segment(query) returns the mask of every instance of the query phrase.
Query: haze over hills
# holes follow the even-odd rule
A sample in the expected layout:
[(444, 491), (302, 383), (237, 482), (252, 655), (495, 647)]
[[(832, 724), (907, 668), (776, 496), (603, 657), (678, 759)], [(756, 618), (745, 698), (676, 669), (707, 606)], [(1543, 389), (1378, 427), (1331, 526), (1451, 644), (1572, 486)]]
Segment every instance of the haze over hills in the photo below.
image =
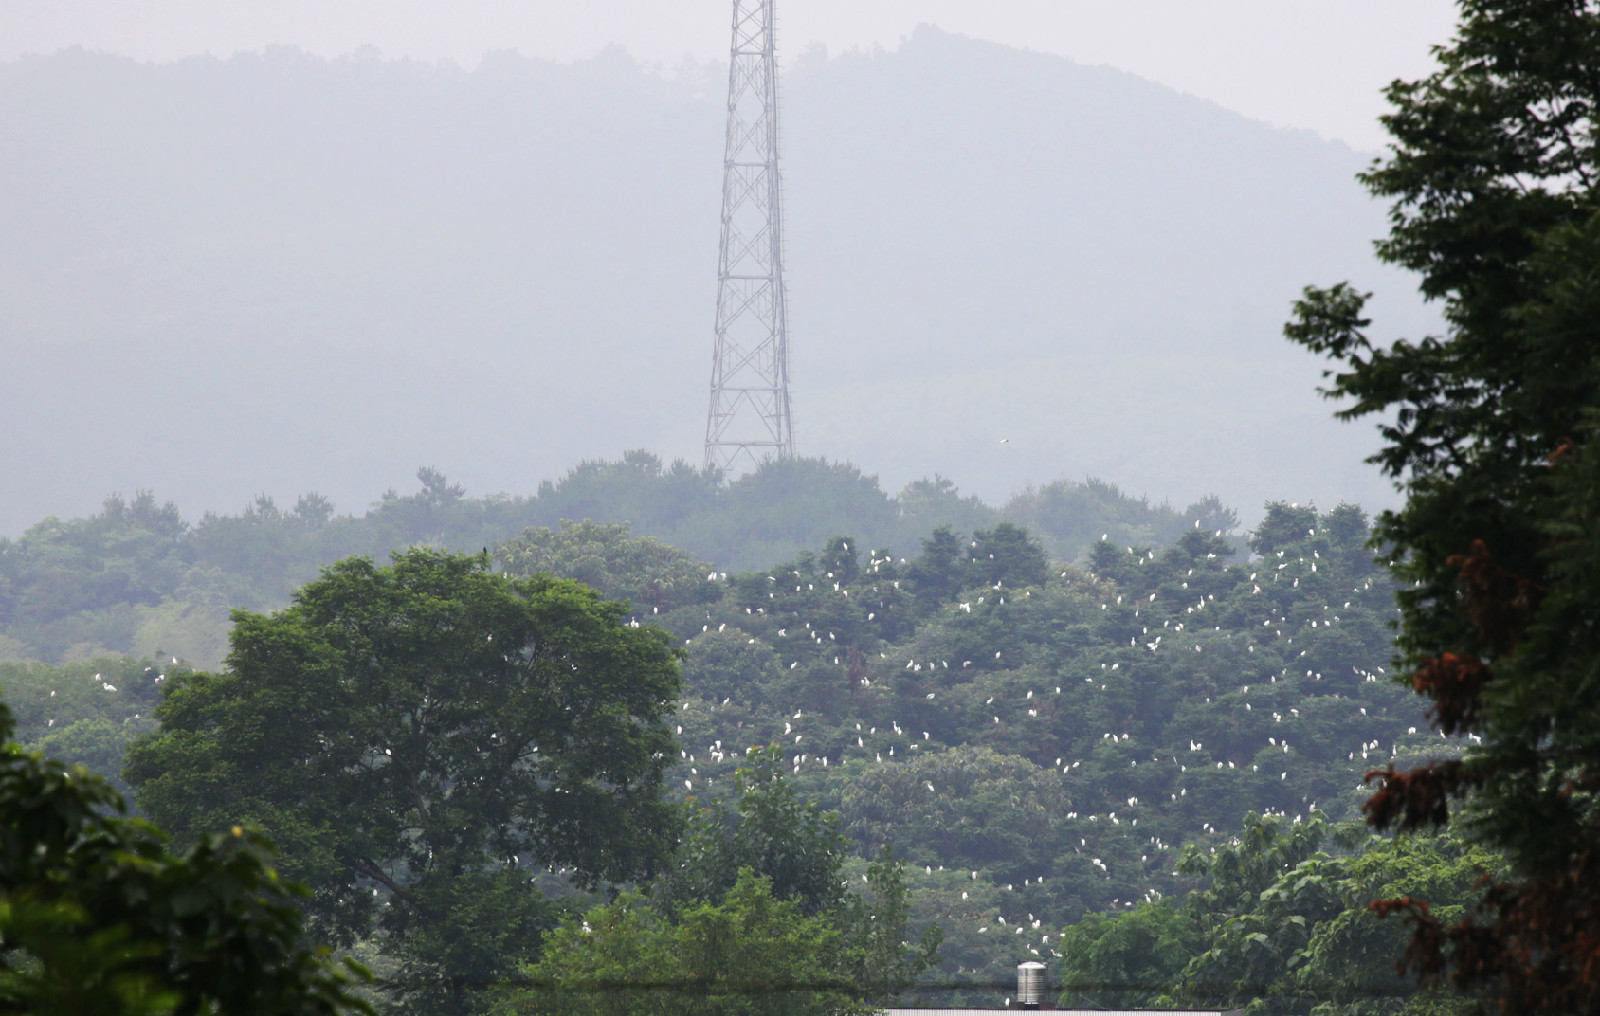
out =
[[(288, 498), (314, 488), (350, 511), (430, 462), (476, 491), (528, 491), (577, 461), (640, 446), (697, 460), (709, 369), (725, 84), (721, 67), (685, 66), (666, 77), (615, 50), (569, 66), (499, 54), (472, 71), (362, 56), (331, 62), (282, 50), (153, 66), (74, 50), (0, 65), (0, 328), (9, 364), (0, 379), (1, 533), (14, 533), (46, 514), (85, 514), (109, 491), (150, 488), (190, 510), (235, 510), (259, 491)], [(1313, 392), (1320, 366), (1278, 337), (1289, 304), (1304, 284), (1349, 278), (1380, 293), (1378, 333), (1418, 333), (1430, 325), (1407, 280), (1374, 265), (1369, 248), (1384, 219), (1351, 178), (1367, 158), (1307, 133), (1274, 129), (1128, 75), (922, 28), (894, 53), (807, 54), (787, 77), (784, 100), (796, 427), (802, 452), (852, 460), (892, 488), (937, 471), (996, 501), (1026, 483), (1093, 475), (1180, 505), (1212, 491), (1253, 520), (1267, 498), (1385, 503), (1388, 486), (1360, 460), (1374, 444), (1369, 426), (1336, 424)]]

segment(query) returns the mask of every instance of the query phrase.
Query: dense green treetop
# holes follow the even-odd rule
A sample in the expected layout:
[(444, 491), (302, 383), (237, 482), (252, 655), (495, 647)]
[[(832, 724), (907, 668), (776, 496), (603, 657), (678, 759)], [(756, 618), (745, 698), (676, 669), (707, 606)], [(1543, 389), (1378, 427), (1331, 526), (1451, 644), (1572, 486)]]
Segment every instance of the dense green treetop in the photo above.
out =
[(582, 522), (562, 521), (559, 528), (531, 527), (521, 536), (496, 546), (495, 557), (507, 574), (525, 577), (540, 572), (579, 581), (610, 599), (630, 601), (639, 612), (654, 612), (716, 599), (721, 593), (710, 577), (709, 564), (651, 537), (630, 538), (627, 523), (599, 524), (585, 518)]
[(732, 806), (718, 798), (698, 807), (674, 861), (651, 891), (654, 900), (670, 912), (692, 901), (714, 901), (733, 888), (741, 870), (750, 870), (768, 881), (773, 895), (796, 903), (802, 913), (812, 915), (834, 908), (842, 901), (841, 872), (850, 844), (839, 832), (839, 815), (822, 811), (815, 801), (801, 801), (786, 778), (787, 766), (776, 748), (752, 750), (745, 766), (735, 771), (736, 797)]
[(77, 766), (70, 769), (11, 744), (11, 712), (0, 706), (0, 902), (0, 1012), (46, 1016), (195, 1016), (216, 1012), (294, 1016), (370, 1010), (351, 993), (358, 966), (339, 970), (305, 940), (301, 927), (300, 888), (278, 878), (270, 845), (259, 834), (238, 828), (200, 837), (182, 854), (169, 853), (164, 834), (142, 821), (121, 817), (123, 800), (108, 784)]
[(1426, 894), (1446, 920), (1465, 914), (1481, 879), (1498, 871), (1502, 862), (1491, 853), (1444, 836), (1385, 841), (1352, 824), (1333, 825), (1318, 811), (1303, 820), (1251, 814), (1231, 840), (1208, 850), (1188, 848), (1179, 866), (1205, 881), (1183, 899), (1150, 897), (1131, 910), (1092, 915), (1064, 932), (1061, 939), (1062, 1006), (1236, 1008), (1264, 1016), (1380, 1016), (1384, 1014), (1464, 1014), (1476, 1011), (1475, 1001), (1420, 989), (1415, 976), (1399, 976), (1394, 968), (1408, 932), (1399, 922), (1380, 920), (1368, 906), (1375, 898)]
[(919, 754), (901, 765), (877, 767), (860, 774), (840, 790), (840, 802), (852, 819), (847, 832), (865, 849), (896, 845), (909, 862), (918, 864), (947, 863), (963, 868), (986, 868), (1029, 860), (1041, 843), (1066, 840), (1060, 829), (1071, 809), (1072, 794), (1057, 774), (1019, 757), (999, 754), (989, 747), (960, 746), (941, 753)]
[[(491, 980), (537, 949), (539, 928), (554, 919), (541, 894), (520, 871), (529, 866), (568, 866), (582, 884), (647, 877), (676, 844), (677, 811), (661, 800), (662, 776), (677, 748), (664, 722), (679, 691), (678, 655), (658, 628), (625, 625), (624, 607), (572, 582), (541, 575), (517, 580), (488, 571), (488, 558), (417, 549), (400, 554), (386, 567), (358, 557), (340, 562), (297, 593), (292, 606), (269, 616), (238, 611), (226, 672), (177, 675), (157, 712), (161, 730), (132, 746), (125, 771), (143, 809), (186, 841), (234, 824), (258, 825), (283, 844), (285, 871), (314, 889), (310, 910), (318, 933), (343, 943), (381, 927), (405, 961), (401, 975), (440, 998), (418, 1001), (419, 1012), (444, 1005), (459, 984)], [(491, 925), (508, 933), (501, 952), (481, 932)]]
[(915, 947), (907, 942), (910, 901), (902, 865), (885, 850), (870, 864), (851, 866), (860, 879), (841, 880), (850, 843), (837, 833), (838, 817), (798, 798), (777, 750), (753, 747), (737, 775), (737, 799), (697, 803), (696, 819), (669, 872), (643, 896), (629, 894), (568, 918), (549, 938), (540, 961), (525, 968), (528, 985), (507, 990), (496, 1013), (866, 1013), (900, 994), (937, 960), (939, 930), (929, 928)]
[[(945, 478), (913, 482), (893, 498), (855, 467), (811, 458), (773, 464), (734, 480), (635, 450), (615, 462), (584, 461), (558, 480), (543, 482), (535, 495), (472, 497), (434, 468), (419, 469), (416, 493), (387, 492), (362, 515), (339, 515), (325, 498), (307, 493), (286, 509), (263, 495), (235, 515), (208, 514), (191, 524), (148, 492), (107, 499), (102, 512), (83, 520), (46, 519), (14, 540), (0, 539), (0, 662), (10, 659), (68, 662), (109, 655), (178, 656), (199, 667), (216, 667), (227, 653), (228, 608), (269, 609), (285, 605), (293, 591), (337, 559), (353, 555), (382, 557), (417, 543), (469, 553), (519, 541), (530, 528), (559, 531), (564, 519), (630, 527), (628, 553), (655, 554), (665, 572), (630, 589), (607, 590), (596, 563), (567, 560), (574, 536), (555, 537), (543, 566), (570, 577), (600, 580), (607, 595), (628, 595), (640, 607), (659, 607), (646, 594), (682, 564), (663, 548), (636, 542), (653, 539), (708, 563), (701, 575), (764, 568), (848, 531), (869, 545), (908, 555), (940, 524), (966, 532), (990, 531), (1002, 519), (1027, 525), (1053, 558), (1075, 560), (1101, 532), (1121, 542), (1165, 546), (1198, 519), (1206, 529), (1233, 530), (1238, 520), (1209, 498), (1183, 511), (1134, 499), (1099, 481), (1061, 481), (1026, 490), (998, 509), (963, 495)], [(601, 552), (613, 580), (622, 562)], [(568, 566), (590, 569), (584, 576), (567, 573)]]
[(532, 989), (511, 991), (495, 1009), (496, 1016), (637, 1016), (828, 1016), (869, 1013), (873, 1010), (852, 998), (854, 987), (840, 961), (842, 934), (826, 916), (804, 914), (795, 900), (775, 897), (768, 882), (744, 868), (734, 886), (718, 899), (687, 906), (677, 923), (667, 922), (636, 895), (626, 895), (563, 924), (552, 933), (542, 959), (525, 970)]

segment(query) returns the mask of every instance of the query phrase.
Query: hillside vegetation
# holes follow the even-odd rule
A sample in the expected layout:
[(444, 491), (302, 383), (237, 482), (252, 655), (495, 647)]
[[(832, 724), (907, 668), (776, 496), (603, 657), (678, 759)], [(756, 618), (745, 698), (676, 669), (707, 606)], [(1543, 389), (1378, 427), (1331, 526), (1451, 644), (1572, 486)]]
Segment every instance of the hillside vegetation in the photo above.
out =
[(1083, 567), (1054, 565), (1024, 529), (1005, 522), (966, 533), (940, 528), (911, 556), (895, 555), (841, 536), (776, 568), (716, 578), (715, 593), (695, 588), (635, 616), (672, 629), (689, 652), (680, 725), (683, 752), (676, 792), (688, 800), (717, 796), (753, 745), (780, 744), (799, 788), (841, 813), (844, 831), (865, 855), (889, 844), (911, 864), (915, 918), (944, 927), (943, 975), (955, 984), (1003, 984), (1016, 961), (1056, 957), (1052, 942), (1063, 924), (1185, 891), (1204, 882), (1178, 872), (1179, 848), (1226, 846), (1252, 812), (1296, 822), (1316, 811), (1333, 821), (1354, 818), (1363, 773), (1391, 759), (1455, 754), (1456, 745), (1428, 731), (1414, 699), (1384, 675), (1392, 649), (1393, 590), (1366, 550), (1367, 523), (1360, 509), (1345, 504), (1327, 512), (1278, 502), (1250, 540), (1253, 557), (1245, 561), (1219, 533), (1193, 527), (1167, 549), (1097, 541)]
[[(471, 499), (429, 470), (417, 495), (388, 495), (363, 517), (335, 517), (314, 497), (285, 512), (264, 501), (238, 517), (208, 517), (192, 527), (148, 496), (117, 502), (92, 519), (42, 523), (6, 550), (13, 644), (93, 656), (63, 633), (47, 644), (37, 632), (106, 631), (117, 619), (203, 619), (233, 603), (270, 606), (331, 557), (424, 541), (490, 552), (500, 571), (573, 577), (632, 605), (627, 624), (664, 626), (686, 653), (684, 697), (672, 722), (682, 753), (667, 785), (691, 812), (729, 807), (752, 750), (772, 746), (797, 793), (836, 813), (856, 857), (843, 869), (851, 879), (884, 847), (906, 862), (910, 933), (942, 929), (940, 964), (921, 975), (929, 997), (990, 1001), (1020, 959), (1058, 960), (1061, 931), (1092, 916), (1160, 906), (1214, 880), (1200, 858), (1234, 849), (1251, 822), (1278, 830), (1353, 818), (1364, 772), (1391, 761), (1457, 755), (1459, 745), (1429, 732), (1414, 698), (1387, 678), (1395, 591), (1367, 548), (1368, 522), (1360, 508), (1272, 504), (1244, 548), (1212, 520), (1233, 521), (1213, 502), (1182, 513), (1126, 498), (1101, 484), (1058, 484), (1025, 493), (997, 511), (939, 481), (914, 485), (891, 499), (849, 466), (798, 460), (725, 485), (697, 471), (633, 454), (620, 463), (585, 463), (529, 500)], [(0, 685), (17, 712), (21, 740), (113, 773), (130, 738), (149, 731), (161, 684), (190, 665), (170, 654), (158, 659), (108, 658), (0, 665)], [(46, 589), (100, 591), (98, 604), (28, 628)], [(723, 560), (747, 560), (782, 547), (782, 564), (738, 570), (693, 552), (722, 536)], [(1086, 518), (1107, 529), (1083, 541)]]
[(773, 464), (730, 483), (680, 461), (667, 466), (647, 452), (630, 452), (620, 460), (584, 462), (528, 497), (472, 497), (433, 468), (419, 471), (420, 490), (405, 496), (391, 490), (360, 515), (340, 515), (326, 498), (311, 493), (284, 507), (263, 496), (237, 514), (206, 514), (194, 523), (150, 492), (107, 498), (100, 512), (86, 518), (38, 521), (16, 540), (0, 539), (0, 659), (62, 662), (110, 654), (174, 655), (204, 668), (218, 665), (225, 654), (229, 607), (264, 609), (285, 605), (291, 592), (336, 559), (358, 554), (386, 559), (389, 552), (419, 543), (461, 551), (478, 551), (514, 537), (530, 526), (557, 526), (562, 519), (631, 523), (635, 534), (656, 537), (730, 572), (768, 566), (843, 532), (857, 533), (864, 542), (906, 554), (940, 523), (966, 530), (1005, 518), (1029, 525), (1057, 559), (1076, 560), (1103, 531), (1123, 541), (1165, 546), (1198, 520), (1207, 528), (1234, 529), (1237, 518), (1212, 497), (1181, 511), (1124, 494), (1106, 483), (1061, 481), (1023, 491), (998, 509), (961, 493), (941, 477), (910, 484), (895, 497), (853, 466), (809, 458)]

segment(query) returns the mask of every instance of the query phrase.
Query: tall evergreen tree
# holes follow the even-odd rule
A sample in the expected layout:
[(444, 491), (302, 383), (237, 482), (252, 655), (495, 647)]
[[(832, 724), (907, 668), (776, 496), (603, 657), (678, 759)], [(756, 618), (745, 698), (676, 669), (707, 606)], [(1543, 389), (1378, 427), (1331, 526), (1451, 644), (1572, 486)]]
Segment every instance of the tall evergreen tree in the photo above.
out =
[(1336, 363), (1326, 395), (1351, 400), (1340, 416), (1384, 415), (1384, 447), (1374, 459), (1405, 493), (1405, 506), (1378, 519), (1377, 538), (1403, 582), (1401, 648), (1411, 684), (1432, 700), (1432, 719), (1446, 732), (1470, 732), (1483, 740), (1464, 759), (1374, 774), (1379, 790), (1367, 805), (1374, 824), (1404, 829), (1447, 822), (1454, 802), (1470, 835), (1508, 854), (1513, 874), (1489, 890), (1475, 916), (1449, 927), (1413, 900), (1394, 901), (1381, 909), (1406, 911), (1415, 933), (1405, 962), (1424, 975), (1497, 986), (1507, 1012), (1595, 1012), (1600, 1004), (1600, 692), (1600, 527), (1596, 526), (1600, 421), (1600, 210), (1595, 118), (1600, 96), (1600, 5), (1587, 0), (1463, 0), (1458, 36), (1437, 51), (1438, 69), (1426, 78), (1389, 87), (1391, 154), (1362, 178), (1374, 195), (1392, 200), (1391, 233), (1378, 245), (1381, 258), (1420, 274), (1422, 293), (1443, 305), (1446, 333), (1382, 346), (1367, 339), (1363, 296), (1346, 285), (1307, 290), (1286, 333)]

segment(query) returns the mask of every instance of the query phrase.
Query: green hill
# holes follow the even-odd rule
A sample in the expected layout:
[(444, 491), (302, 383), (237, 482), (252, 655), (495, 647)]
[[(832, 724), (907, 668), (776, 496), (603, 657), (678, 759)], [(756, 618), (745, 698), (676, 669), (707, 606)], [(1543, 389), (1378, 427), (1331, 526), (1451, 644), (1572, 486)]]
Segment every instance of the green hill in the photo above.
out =
[[(1095, 482), (1030, 490), (997, 510), (934, 479), (890, 497), (850, 466), (801, 459), (731, 482), (635, 453), (619, 463), (586, 463), (527, 499), (472, 499), (427, 469), (419, 494), (387, 495), (362, 517), (334, 517), (315, 496), (286, 511), (264, 500), (238, 516), (208, 516), (191, 525), (147, 495), (111, 502), (94, 518), (40, 523), (1, 550), (7, 644), (14, 655), (53, 656), (52, 662), (0, 663), (0, 686), (17, 711), (21, 738), (54, 754), (114, 772), (127, 739), (145, 730), (165, 676), (189, 665), (175, 644), (222, 645), (228, 606), (272, 607), (334, 557), (424, 542), (491, 551), (505, 571), (573, 576), (633, 605), (629, 623), (663, 625), (686, 650), (686, 695), (676, 721), (682, 755), (669, 786), (687, 803), (730, 794), (747, 751), (778, 744), (800, 792), (835, 810), (863, 858), (887, 844), (909, 864), (915, 926), (942, 925), (944, 966), (930, 977), (955, 992), (1004, 981), (1020, 959), (1055, 959), (1056, 936), (1082, 918), (1184, 893), (1204, 881), (1177, 871), (1180, 847), (1226, 847), (1252, 811), (1295, 821), (1315, 808), (1334, 821), (1353, 816), (1363, 773), (1395, 759), (1456, 753), (1457, 746), (1429, 732), (1416, 699), (1388, 679), (1394, 589), (1372, 560), (1362, 510), (1273, 503), (1244, 547), (1226, 510), (1209, 501), (1182, 513), (1136, 501)], [(764, 554), (781, 565), (740, 568)]]

